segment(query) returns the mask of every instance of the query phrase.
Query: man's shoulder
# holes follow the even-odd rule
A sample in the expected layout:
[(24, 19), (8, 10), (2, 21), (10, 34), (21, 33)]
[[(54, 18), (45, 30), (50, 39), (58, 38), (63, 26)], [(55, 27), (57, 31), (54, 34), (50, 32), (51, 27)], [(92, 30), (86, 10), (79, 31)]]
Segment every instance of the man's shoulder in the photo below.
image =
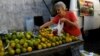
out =
[(59, 18), (59, 17), (58, 13), (54, 18)]

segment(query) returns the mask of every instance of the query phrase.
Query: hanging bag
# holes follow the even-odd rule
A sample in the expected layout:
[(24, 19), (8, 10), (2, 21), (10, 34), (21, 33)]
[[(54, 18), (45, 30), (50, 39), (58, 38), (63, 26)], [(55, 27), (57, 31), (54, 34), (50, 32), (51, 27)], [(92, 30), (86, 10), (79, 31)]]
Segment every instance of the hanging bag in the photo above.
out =
[(58, 29), (57, 34), (59, 36), (61, 36), (61, 33), (63, 29), (64, 23), (61, 23), (59, 19), (59, 21), (57, 27), (57, 31)]
[(62, 34), (61, 33), (63, 29), (64, 23), (61, 23), (59, 19), (58, 25), (57, 23), (57, 26), (56, 26), (52, 28), (54, 36), (55, 35), (61, 36)]

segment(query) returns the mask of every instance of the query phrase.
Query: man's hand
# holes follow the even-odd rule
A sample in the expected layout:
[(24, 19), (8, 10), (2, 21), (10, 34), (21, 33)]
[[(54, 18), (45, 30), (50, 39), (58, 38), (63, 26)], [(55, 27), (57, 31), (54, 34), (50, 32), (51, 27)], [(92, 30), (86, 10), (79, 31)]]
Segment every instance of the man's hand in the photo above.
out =
[(62, 22), (66, 22), (69, 21), (65, 18), (61, 18), (60, 21)]
[(40, 30), (45, 27), (41, 26), (40, 26), (39, 30), (40, 28)]
[(53, 24), (52, 21), (50, 21), (46, 23), (41, 26), (40, 25), (40, 29), (47, 27)]

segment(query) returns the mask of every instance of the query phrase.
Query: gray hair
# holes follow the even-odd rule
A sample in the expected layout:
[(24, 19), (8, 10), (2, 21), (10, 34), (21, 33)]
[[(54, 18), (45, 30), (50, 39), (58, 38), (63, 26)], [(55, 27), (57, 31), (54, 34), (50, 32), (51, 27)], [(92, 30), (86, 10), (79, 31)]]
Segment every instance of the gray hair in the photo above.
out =
[(54, 7), (56, 9), (62, 7), (65, 11), (66, 9), (66, 4), (65, 6), (64, 2), (60, 1), (56, 3)]

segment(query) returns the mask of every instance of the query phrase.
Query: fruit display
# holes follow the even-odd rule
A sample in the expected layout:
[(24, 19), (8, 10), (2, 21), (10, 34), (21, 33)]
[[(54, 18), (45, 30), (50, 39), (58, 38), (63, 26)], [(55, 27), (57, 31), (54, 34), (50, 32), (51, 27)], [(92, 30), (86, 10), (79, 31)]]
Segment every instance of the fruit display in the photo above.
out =
[[(33, 33), (31, 32), (12, 32), (14, 33), (9, 33), (5, 35), (6, 43), (4, 44), (8, 44), (9, 42), (9, 45), (5, 51), (7, 54), (6, 55), (12, 56), (17, 54), (26, 53), (24, 52), (29, 52), (33, 51), (34, 47), (34, 42), (36, 41), (37, 40), (33, 38)], [(34, 40), (35, 40), (35, 41), (34, 41)]]
[(65, 33), (63, 32), (61, 36), (54, 35), (54, 32), (49, 28), (45, 28), (38, 31), (40, 32), (36, 35), (33, 34), (33, 32), (15, 32), (9, 33), (4, 36), (6, 40), (7, 41), (3, 44), (8, 44), (9, 42), (9, 46), (7, 47), (5, 51), (7, 56), (10, 55), (8, 56), (19, 55), (22, 53), (31, 52), (35, 50), (38, 50), (48, 48), (54, 47), (65, 43), (69, 43), (73, 41), (77, 41), (79, 39), (77, 37), (73, 36), (69, 35), (71, 34)]

